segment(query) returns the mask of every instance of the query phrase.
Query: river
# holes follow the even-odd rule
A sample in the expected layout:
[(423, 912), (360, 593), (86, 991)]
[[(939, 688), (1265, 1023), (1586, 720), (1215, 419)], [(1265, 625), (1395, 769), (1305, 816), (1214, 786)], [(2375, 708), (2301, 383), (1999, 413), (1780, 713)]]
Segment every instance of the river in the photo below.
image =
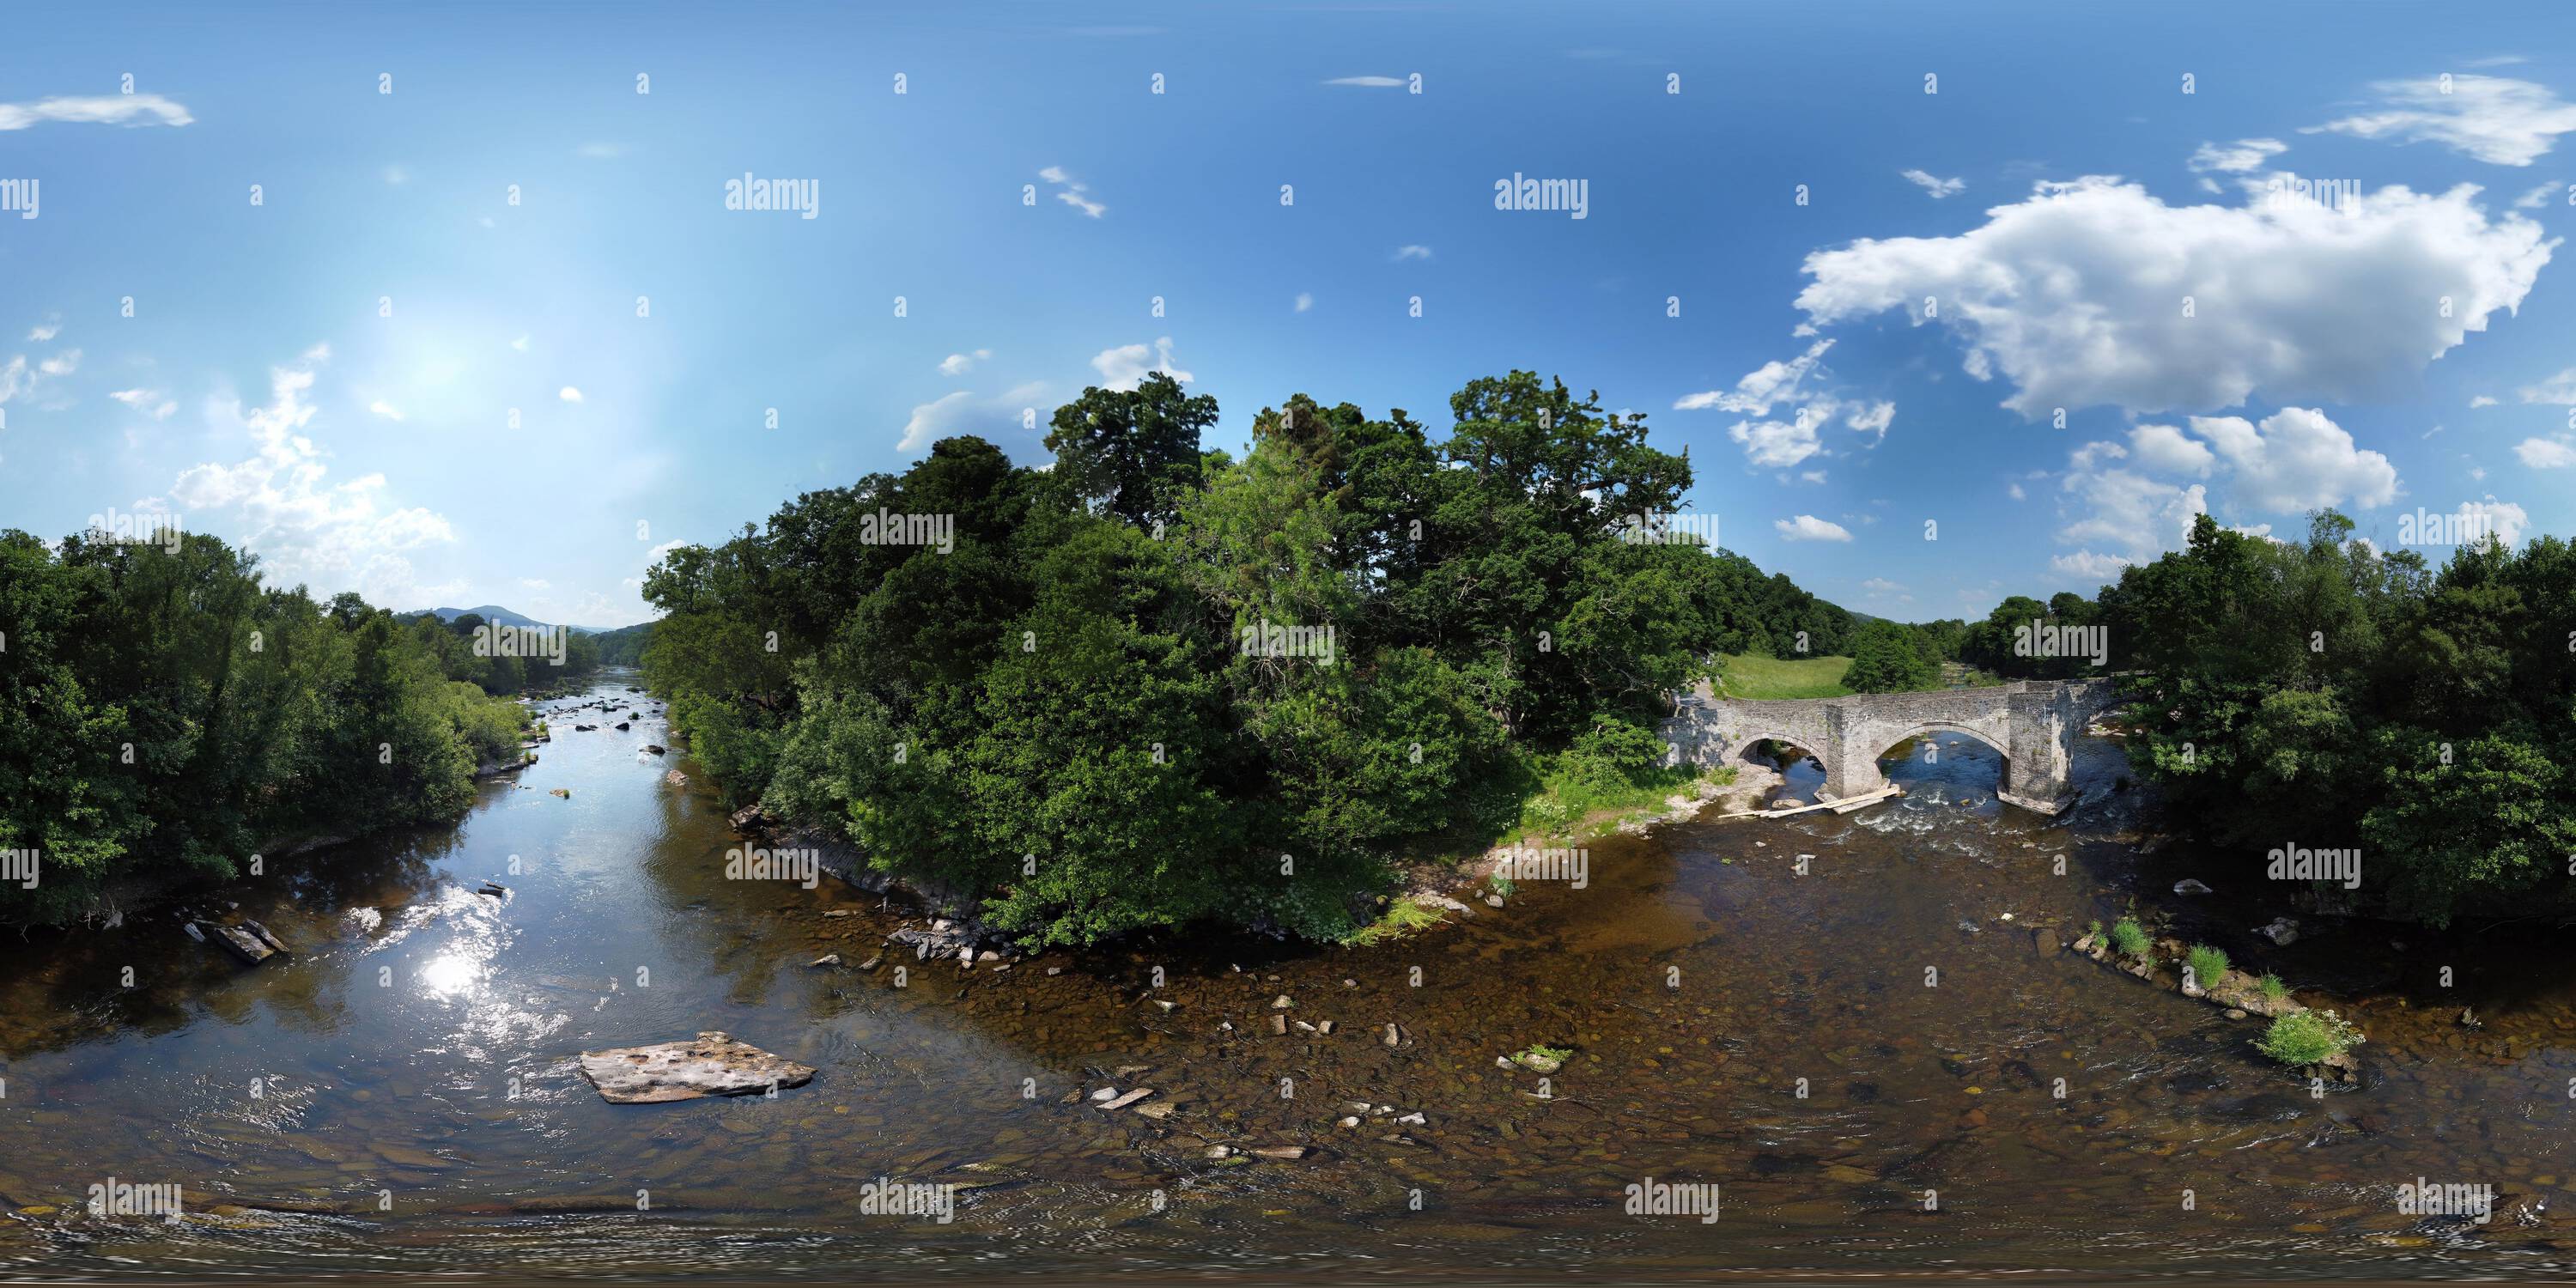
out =
[[(2135, 854), (2140, 803), (2112, 741), (2080, 742), (2077, 808), (2054, 820), (1997, 804), (1995, 753), (1962, 739), (1889, 765), (1908, 797), (1846, 817), (1687, 823), (1591, 844), (1587, 885), (1524, 883), (1506, 905), (1367, 951), (1199, 941), (1033, 956), (1006, 972), (900, 959), (855, 970), (909, 914), (844, 885), (725, 880), (731, 833), (707, 785), (668, 786), (657, 705), (616, 676), (593, 689), (646, 713), (631, 731), (576, 732), (561, 714), (539, 765), (489, 784), (456, 826), (386, 835), (282, 863), (226, 892), (296, 950), (249, 970), (182, 934), (173, 908), (130, 917), (121, 927), (9, 940), (0, 981), (0, 1256), (13, 1274), (607, 1273), (835, 1278), (1140, 1275), (1539, 1276), (1576, 1268), (1637, 1279), (2054, 1272), (2071, 1275), (2468, 1277), (2576, 1270), (2576, 960), (2568, 948), (2327, 924), (2284, 951), (2245, 933), (2280, 909), (2178, 847)], [(2320, 1096), (2249, 1048), (2256, 1025), (2033, 943), (2032, 929), (2114, 919), (2134, 898), (2360, 1019), (2365, 1085)], [(616, 1107), (580, 1077), (576, 1054), (715, 1029), (818, 1067), (812, 1083), (767, 1097)], [(2463, 1228), (2399, 1212), (2396, 1187), (2422, 1177), (2553, 1203), (2552, 1221)], [(961, 1186), (953, 1223), (866, 1212), (862, 1188), (875, 1179)], [(89, 1217), (83, 1196), (107, 1182), (180, 1185), (185, 1220)], [(1629, 1185), (1718, 1185), (1716, 1220), (1625, 1213)], [(1534, 1042), (1575, 1051), (1552, 1079), (1494, 1065)], [(1150, 1086), (1168, 1117), (1095, 1109), (1090, 1092)], [(1270, 1031), (1278, 995), (1333, 1034)], [(2185, 874), (2222, 888), (2202, 901), (2166, 893)], [(1293, 1162), (1239, 1151), (1304, 1144)]]

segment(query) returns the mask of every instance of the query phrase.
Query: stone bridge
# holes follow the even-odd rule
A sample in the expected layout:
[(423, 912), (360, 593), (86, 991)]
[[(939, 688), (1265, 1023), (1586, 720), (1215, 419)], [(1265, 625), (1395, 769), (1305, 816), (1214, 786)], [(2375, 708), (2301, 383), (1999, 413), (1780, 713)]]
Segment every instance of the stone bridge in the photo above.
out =
[(1820, 799), (1864, 795), (1886, 786), (1877, 761), (1894, 745), (1928, 733), (1950, 732), (1978, 739), (2002, 753), (2005, 761), (1997, 795), (2006, 802), (2051, 815), (2069, 805), (2072, 739), (2114, 701), (2110, 679), (2059, 682), (2019, 681), (1996, 686), (1799, 700), (1702, 699), (1661, 724), (1662, 737), (1686, 759), (1708, 765), (1742, 757), (1763, 739), (1794, 745), (1818, 758), (1827, 771)]

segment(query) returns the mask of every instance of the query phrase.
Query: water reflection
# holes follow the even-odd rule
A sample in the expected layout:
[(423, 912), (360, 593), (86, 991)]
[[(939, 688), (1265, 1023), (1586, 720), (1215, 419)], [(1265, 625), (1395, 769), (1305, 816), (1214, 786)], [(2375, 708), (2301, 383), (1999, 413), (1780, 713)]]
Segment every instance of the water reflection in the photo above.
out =
[[(2489, 1023), (2475, 1047), (2427, 1007), (2373, 1007), (2373, 1088), (2320, 1101), (2243, 1049), (2248, 1030), (2213, 1011), (2033, 947), (2031, 932), (2114, 916), (2192, 856), (2132, 853), (2140, 806), (2111, 744), (2079, 744), (2077, 809), (2049, 820), (1997, 803), (1998, 756), (1936, 734), (1937, 761), (1904, 747), (1885, 769), (1910, 795), (1853, 815), (1693, 825), (1594, 843), (1587, 889), (1528, 882), (1506, 905), (1373, 953), (1178, 939), (1032, 961), (1008, 973), (915, 965), (910, 979), (806, 965), (826, 952), (864, 961), (900, 916), (843, 887), (724, 881), (722, 811), (637, 749), (659, 726), (575, 735), (560, 717), (557, 739), (521, 785), (489, 784), (464, 825), (287, 864), (274, 884), (223, 892), (295, 945), (293, 959), (246, 971), (148, 917), (115, 932), (5, 948), (0, 1197), (20, 1207), (63, 1203), (112, 1158), (122, 1174), (181, 1179), (204, 1219), (151, 1231), (65, 1219), (0, 1222), (0, 1251), (57, 1272), (175, 1262), (248, 1267), (943, 1273), (1449, 1268), (1489, 1274), (1612, 1265), (1644, 1278), (1702, 1266), (1912, 1272), (1931, 1262), (1985, 1269), (2443, 1274), (2566, 1263), (2565, 1230), (2415, 1233), (2384, 1199), (2399, 1178), (2471, 1174), (2575, 1204), (2576, 1118), (2534, 1092), (2576, 1078), (2576, 1019), (2564, 973), (2472, 999)], [(624, 1107), (603, 1104), (573, 1067), (578, 1051), (682, 1036), (715, 1027), (818, 1067), (816, 1081), (772, 1100)], [(1729, 1216), (1705, 1230), (1632, 1220), (1618, 1210), (1623, 1186), (1646, 1177), (1723, 1182)], [(965, 1184), (957, 1226), (902, 1224), (860, 1212), (856, 1187), (879, 1176)], [(2360, 930), (2322, 930), (2309, 953), (2226, 944), (2301, 981), (2388, 956)], [(1578, 1051), (1547, 1091), (1493, 1059), (1538, 1041)], [(1090, 1091), (1150, 1085), (1168, 1118), (1098, 1110)], [(2222, 897), (2188, 910), (2215, 940), (2257, 921)], [(1338, 1031), (1269, 1036), (1271, 998)], [(1294, 1144), (1306, 1159), (1246, 1162), (1243, 1149)], [(474, 893), (479, 878), (509, 873), (506, 898)], [(2191, 1215), (2170, 1200), (2186, 1175), (2201, 1202)]]

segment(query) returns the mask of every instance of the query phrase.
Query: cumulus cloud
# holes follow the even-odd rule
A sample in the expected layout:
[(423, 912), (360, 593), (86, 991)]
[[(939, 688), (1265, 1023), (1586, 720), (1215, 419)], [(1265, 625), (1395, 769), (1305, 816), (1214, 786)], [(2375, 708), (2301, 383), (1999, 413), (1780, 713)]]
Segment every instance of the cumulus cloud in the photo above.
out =
[(2561, 186), (2557, 181), (2550, 181), (2535, 186), (2525, 192), (2511, 203), (2514, 210), (2535, 210), (2543, 208), (2559, 195)]
[(2352, 504), (2371, 508), (2394, 498), (2398, 476), (2393, 464), (2380, 452), (2357, 449), (2352, 436), (2316, 409), (2286, 407), (2256, 424), (2239, 417), (2193, 417), (2190, 426), (2230, 468), (2233, 497), (2258, 511), (2278, 513)]
[(2484, 395), (2477, 395), (2472, 398), (2468, 404), (2471, 410), (2492, 406), (2499, 405), (2499, 400), (2493, 397)]
[(2529, 438), (2516, 445), (2515, 454), (2524, 466), (2535, 469), (2552, 469), (2576, 466), (2576, 448), (2563, 436), (2557, 439)]
[(179, 103), (155, 94), (122, 94), (90, 97), (51, 97), (32, 103), (0, 103), (0, 131), (18, 131), (45, 122), (114, 124), (128, 126), (186, 126), (195, 120)]
[(2223, 145), (2203, 141), (2185, 164), (2194, 172), (2247, 173), (2260, 169), (2272, 157), (2288, 150), (2286, 144), (2271, 138), (2240, 139), (2233, 144)]
[(978, 349), (968, 353), (958, 353), (949, 355), (938, 364), (938, 370), (945, 375), (954, 376), (963, 374), (971, 370), (975, 363), (991, 358), (991, 351), (987, 349)]
[(1147, 375), (1159, 372), (1185, 384), (1195, 378), (1189, 373), (1172, 366), (1172, 340), (1168, 336), (1156, 340), (1151, 347), (1141, 343), (1115, 347), (1103, 351), (1092, 359), (1092, 364), (1101, 376), (1101, 387), (1117, 391), (1135, 390)]
[[(1984, 225), (1953, 237), (1869, 239), (1809, 255), (1803, 268), (1812, 279), (1795, 300), (1814, 328), (1903, 308), (1916, 322), (1950, 326), (1967, 347), (1962, 366), (1976, 380), (2002, 375), (2014, 388), (2002, 405), (2036, 419), (2053, 408), (2111, 404), (2136, 412), (2221, 409), (2239, 404), (2259, 387), (2277, 399), (2299, 396), (2360, 400), (2486, 328), (2490, 313), (2517, 308), (2558, 243), (2520, 215), (2489, 220), (2467, 185), (2436, 196), (2391, 186), (2335, 209), (2313, 203), (2169, 206), (2138, 185), (2095, 175), (2068, 183), (2041, 183), (2026, 201), (1990, 208)], [(2451, 298), (2451, 311), (2390, 307), (2389, 300)]]
[(1311, 310), (1313, 303), (1313, 297), (1311, 293), (1301, 292), (1295, 296), (1293, 303), (1293, 311), (1301, 313)]
[(1108, 209), (1105, 205), (1089, 197), (1087, 184), (1075, 181), (1061, 166), (1048, 166), (1039, 171), (1040, 178), (1059, 189), (1053, 194), (1061, 202), (1073, 207), (1090, 218), (1100, 219)]
[(1781, 539), (1788, 541), (1819, 541), (1848, 542), (1853, 539), (1850, 532), (1838, 524), (1802, 513), (1791, 520), (1776, 520), (1774, 526)]
[(1427, 260), (1433, 256), (1430, 247), (1416, 244), (1408, 244), (1397, 249), (1393, 257), (1399, 261), (1411, 259)]
[(2204, 477), (2208, 475), (2216, 457), (2208, 446), (2185, 436), (2179, 429), (2169, 425), (2151, 424), (2135, 427), (2130, 433), (2130, 447), (2140, 467), (2160, 472)]
[(215, 411), (252, 439), (254, 455), (238, 463), (198, 463), (178, 475), (166, 500), (138, 501), (137, 511), (164, 509), (189, 515), (188, 526), (203, 529), (200, 514), (229, 515), (242, 545), (260, 554), (274, 584), (310, 582), (329, 589), (355, 588), (377, 602), (411, 602), (418, 592), (405, 552), (455, 539), (447, 518), (426, 508), (388, 506), (386, 476), (376, 472), (340, 483), (329, 480), (328, 453), (308, 435), (317, 411), (309, 396), (329, 349), (319, 345), (290, 365), (273, 368), (270, 402), (246, 410), (237, 398)]
[(2388, 138), (2401, 143), (2429, 141), (2490, 164), (2526, 166), (2551, 150), (2558, 136), (2576, 130), (2576, 106), (2562, 101), (2546, 87), (2523, 80), (2477, 75), (2377, 81), (2370, 88), (2382, 98), (2376, 110), (2302, 129), (2303, 133), (2334, 132), (2366, 139)]
[(2518, 504), (2499, 501), (2490, 493), (2483, 500), (2463, 503), (2456, 512), (2466, 521), (2461, 525), (2465, 531), (2473, 533), (2492, 533), (2508, 547), (2518, 546), (2529, 524), (2528, 513)]
[(2104, 582), (2116, 580), (2122, 570), (2137, 561), (2123, 556), (2093, 552), (2088, 550), (2053, 557), (2049, 565), (2050, 571), (2061, 576)]
[(49, 342), (59, 335), (61, 329), (59, 321), (54, 318), (32, 328), (27, 338), (35, 342)]
[(1938, 177), (1918, 168), (1910, 168), (1900, 172), (1901, 177), (1925, 189), (1932, 198), (1937, 200), (1963, 192), (1966, 186), (1963, 179)]
[[(1727, 431), (1731, 439), (1744, 447), (1749, 462), (1758, 467), (1785, 469), (1826, 451), (1818, 430), (1840, 415), (1846, 428), (1873, 435), (1872, 444), (1882, 440), (1897, 408), (1891, 401), (1848, 402), (1819, 385), (1810, 386), (1810, 377), (1822, 374), (1821, 359), (1835, 341), (1819, 340), (1794, 359), (1770, 361), (1739, 379), (1732, 391), (1711, 390), (1685, 395), (1673, 404), (1677, 410), (1719, 410), (1747, 416)], [(1774, 407), (1790, 413), (1786, 418), (1774, 418)]]
[(567, 385), (559, 390), (558, 396), (561, 401), (569, 403), (581, 403), (585, 401), (582, 391), (575, 387)]
[(1034, 382), (1013, 388), (994, 398), (959, 390), (914, 408), (896, 447), (902, 452), (919, 451), (942, 439), (969, 434), (990, 438), (1021, 428), (1025, 416), (1046, 393), (1044, 382)]
[(403, 414), (396, 408), (388, 402), (383, 400), (376, 400), (369, 406), (369, 411), (375, 415), (399, 422), (405, 419)]

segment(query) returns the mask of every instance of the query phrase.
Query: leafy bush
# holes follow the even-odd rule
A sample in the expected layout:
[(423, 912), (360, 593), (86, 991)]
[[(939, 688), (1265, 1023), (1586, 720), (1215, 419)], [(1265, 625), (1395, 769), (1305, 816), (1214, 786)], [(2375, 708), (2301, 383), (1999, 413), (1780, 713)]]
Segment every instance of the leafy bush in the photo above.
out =
[(2151, 946), (2149, 938), (2142, 926), (2135, 917), (2124, 917), (2113, 926), (2110, 933), (2113, 947), (2120, 955), (2143, 958), (2148, 955)]
[(2266, 1055), (2286, 1065), (2309, 1066), (2342, 1054), (2363, 1041), (2359, 1032), (2333, 1012), (2301, 1011), (2276, 1017), (2256, 1046)]
[(2203, 989), (2215, 987), (2224, 976), (2230, 964), (2227, 954), (2214, 947), (2203, 944), (2191, 946), (2186, 956), (2185, 964), (2197, 986)]

